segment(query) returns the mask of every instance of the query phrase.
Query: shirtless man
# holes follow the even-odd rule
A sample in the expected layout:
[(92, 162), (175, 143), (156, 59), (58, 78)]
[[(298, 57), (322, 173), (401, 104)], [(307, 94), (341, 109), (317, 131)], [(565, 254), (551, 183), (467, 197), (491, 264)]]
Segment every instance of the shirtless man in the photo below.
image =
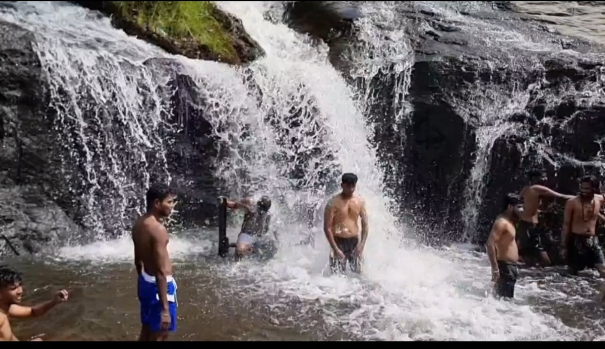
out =
[[(265, 253), (269, 254), (274, 250), (274, 245), (265, 238), (269, 228), (271, 217), (269, 213), (272, 203), (270, 197), (264, 196), (254, 204), (251, 198), (245, 198), (239, 201), (226, 200), (227, 207), (231, 209), (239, 209), (245, 211), (244, 219), (236, 245), (235, 261), (239, 261), (243, 257), (247, 256), (253, 253), (257, 253), (261, 254)], [(221, 201), (223, 198), (219, 198)]]
[(176, 331), (177, 306), (176, 293), (177, 285), (172, 275), (173, 271), (167, 248), (169, 241), (168, 232), (162, 221), (170, 216), (176, 203), (176, 197), (167, 185), (155, 184), (150, 187), (146, 195), (147, 210), (146, 214), (138, 218), (132, 230), (132, 237), (134, 244), (134, 261), (138, 277), (138, 296), (140, 303), (141, 322), (142, 326), (139, 341), (167, 341), (168, 333)]
[[(22, 277), (20, 273), (12, 269), (5, 266), (0, 266), (0, 341), (19, 341), (12, 331), (8, 317), (17, 318), (35, 318), (43, 315), (60, 303), (67, 301), (68, 297), (68, 292), (64, 290), (59, 291), (50, 301), (33, 307), (20, 306), (23, 291), (22, 284)], [(34, 341), (43, 341), (39, 337), (31, 340)]]
[[(324, 231), (331, 248), (330, 261), (330, 266), (333, 273), (344, 272), (348, 261), (351, 270), (357, 273), (361, 273), (361, 265), (363, 252), (368, 235), (368, 219), (364, 200), (354, 193), (358, 179), (356, 175), (351, 173), (347, 173), (342, 176), (342, 182), (341, 184), (342, 192), (331, 199), (326, 206), (324, 214)], [(359, 236), (359, 230), (358, 221), (361, 217), (361, 239)]]
[(518, 219), (517, 206), (520, 200), (516, 194), (508, 194), (505, 198), (503, 207), (503, 211), (496, 219), (493, 225), (486, 247), (492, 271), (492, 279), (495, 283), (494, 291), (497, 297), (514, 298), (514, 290), (518, 275), (518, 248), (516, 242), (516, 234), (515, 223)]
[(520, 220), (518, 225), (520, 246), (521, 244), (520, 252), (524, 261), (531, 265), (535, 264), (537, 258), (542, 266), (549, 266), (551, 262), (547, 253), (544, 248), (542, 241), (541, 231), (538, 226), (539, 208), (541, 204), (541, 199), (545, 197), (565, 199), (566, 201), (574, 196), (561, 194), (542, 185), (547, 179), (541, 171), (529, 171), (529, 176), (530, 184), (524, 187), (521, 191), (520, 195), (523, 199), (523, 209), (520, 215)]
[(605, 259), (599, 242), (595, 234), (596, 228), (596, 223), (604, 204), (604, 200), (603, 196), (599, 194), (599, 183), (593, 176), (588, 176), (581, 179), (580, 184), (580, 195), (567, 202), (565, 208), (561, 240), (561, 256), (568, 261), (568, 267), (571, 274), (575, 274), (588, 266), (593, 265), (598, 271), (602, 279), (605, 278)]

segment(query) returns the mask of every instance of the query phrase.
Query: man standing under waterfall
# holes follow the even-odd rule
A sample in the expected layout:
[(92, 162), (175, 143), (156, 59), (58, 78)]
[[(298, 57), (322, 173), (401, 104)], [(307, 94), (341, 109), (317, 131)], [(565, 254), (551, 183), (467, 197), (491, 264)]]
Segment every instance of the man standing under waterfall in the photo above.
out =
[(516, 234), (515, 223), (518, 219), (517, 206), (520, 200), (519, 196), (515, 194), (508, 194), (504, 200), (502, 213), (496, 218), (486, 245), (492, 272), (492, 279), (495, 283), (494, 291), (497, 297), (514, 298), (514, 290), (518, 275), (518, 248), (516, 242)]
[[(347, 173), (342, 176), (341, 193), (332, 198), (326, 206), (324, 214), (324, 231), (331, 248), (330, 259), (330, 266), (332, 273), (344, 272), (348, 263), (352, 271), (357, 273), (361, 273), (362, 255), (368, 235), (368, 218), (364, 200), (359, 196), (355, 194), (355, 191), (358, 178), (355, 174)], [(361, 218), (361, 236), (360, 238), (358, 221)]]
[(533, 170), (528, 173), (530, 183), (522, 189), (520, 195), (523, 199), (523, 209), (520, 215), (520, 220), (517, 228), (520, 247), (520, 254), (524, 261), (529, 265), (535, 265), (536, 259), (543, 267), (551, 265), (550, 259), (543, 245), (542, 238), (542, 230), (538, 227), (539, 209), (543, 198), (547, 197), (564, 199), (569, 200), (574, 196), (561, 194), (545, 187), (546, 177), (541, 171)]
[(570, 273), (575, 274), (587, 267), (594, 266), (598, 271), (601, 277), (605, 279), (605, 258), (598, 239), (596, 236), (596, 225), (597, 219), (603, 219), (601, 212), (605, 202), (605, 198), (600, 193), (600, 185), (597, 179), (591, 176), (588, 176), (581, 179), (580, 184), (580, 194), (566, 203), (562, 230), (560, 256), (567, 260)]
[(134, 259), (136, 270), (138, 274), (138, 296), (140, 303), (140, 311), (142, 327), (139, 341), (167, 341), (168, 333), (176, 330), (177, 307), (176, 294), (177, 285), (172, 275), (173, 271), (167, 248), (169, 241), (169, 236), (163, 221), (171, 215), (176, 202), (176, 197), (167, 185), (155, 184), (148, 189), (146, 196), (147, 212), (135, 222), (132, 232), (132, 237), (134, 244)]

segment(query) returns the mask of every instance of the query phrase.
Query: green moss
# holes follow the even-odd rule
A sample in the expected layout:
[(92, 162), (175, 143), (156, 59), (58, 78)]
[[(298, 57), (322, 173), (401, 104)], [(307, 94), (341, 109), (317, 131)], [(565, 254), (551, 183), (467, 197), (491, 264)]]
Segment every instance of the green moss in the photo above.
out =
[(141, 26), (146, 27), (156, 33), (175, 40), (187, 42), (193, 42), (207, 46), (209, 50), (228, 59), (234, 59), (237, 54), (234, 48), (233, 38), (216, 19), (214, 15), (217, 9), (212, 2), (204, 1), (169, 1), (165, 2), (155, 1), (113, 1), (118, 14), (137, 23)]

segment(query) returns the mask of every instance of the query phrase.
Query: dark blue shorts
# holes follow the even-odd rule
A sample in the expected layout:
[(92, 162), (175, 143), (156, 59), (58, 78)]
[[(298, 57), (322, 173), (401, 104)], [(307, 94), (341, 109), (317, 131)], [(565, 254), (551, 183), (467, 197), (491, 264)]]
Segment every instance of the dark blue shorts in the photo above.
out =
[[(161, 320), (162, 306), (159, 298), (157, 285), (155, 282), (155, 278), (143, 272), (138, 279), (138, 297), (140, 302), (141, 324), (148, 326), (153, 333), (161, 332)], [(176, 283), (172, 277), (168, 277), (167, 283), (168, 293), (169, 312), (171, 317), (171, 323), (168, 330), (170, 332), (176, 331), (177, 309), (177, 304), (176, 291), (177, 287)]]

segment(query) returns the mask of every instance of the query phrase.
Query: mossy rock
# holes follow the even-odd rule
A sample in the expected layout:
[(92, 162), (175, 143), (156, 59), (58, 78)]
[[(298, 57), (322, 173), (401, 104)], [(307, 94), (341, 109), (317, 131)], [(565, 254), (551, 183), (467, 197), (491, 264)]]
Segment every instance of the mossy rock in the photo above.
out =
[(78, 4), (89, 9), (97, 10), (111, 17), (114, 26), (123, 30), (129, 35), (133, 35), (160, 47), (172, 54), (178, 54), (195, 59), (211, 60), (235, 64), (245, 64), (265, 54), (262, 48), (245, 31), (240, 20), (219, 10), (212, 2), (204, 1), (171, 1), (167, 2), (153, 1), (73, 1)]

